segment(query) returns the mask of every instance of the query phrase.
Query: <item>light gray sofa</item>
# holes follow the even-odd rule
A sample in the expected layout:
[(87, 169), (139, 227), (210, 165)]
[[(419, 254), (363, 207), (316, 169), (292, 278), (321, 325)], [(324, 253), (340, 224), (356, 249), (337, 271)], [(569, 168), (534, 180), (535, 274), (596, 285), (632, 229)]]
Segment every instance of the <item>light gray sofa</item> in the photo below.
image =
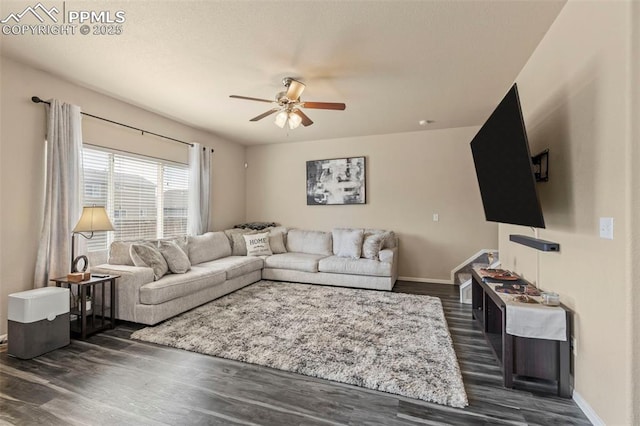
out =
[(229, 240), (223, 232), (212, 232), (196, 237), (190, 237), (186, 245), (191, 266), (190, 270), (182, 274), (168, 274), (154, 281), (154, 272), (150, 267), (133, 265), (133, 261), (127, 253), (132, 242), (114, 242), (110, 249), (109, 263), (92, 267), (92, 273), (121, 275), (116, 282), (116, 319), (151, 325), (155, 324), (253, 283), (261, 280), (261, 271), (263, 267), (263, 258), (240, 256), (232, 256)]
[[(287, 232), (286, 240), (287, 252), (266, 257), (262, 277), (271, 280), (286, 281), (381, 290), (391, 290), (397, 278), (397, 260), (398, 256), (397, 239), (394, 234), (390, 234), (386, 243), (378, 253), (378, 260), (359, 257), (355, 258), (339, 256), (337, 244), (334, 243), (336, 231), (332, 232), (310, 231), (294, 229)], [(367, 230), (371, 233), (384, 231)]]
[[(327, 232), (277, 228), (270, 232), (287, 243), (277, 253), (267, 256), (246, 256), (246, 247), (240, 247), (243, 237), (235, 232), (211, 232), (177, 242), (188, 256), (191, 266), (186, 273), (167, 274), (158, 278), (152, 267), (135, 265), (130, 253), (132, 242), (114, 242), (110, 249), (109, 262), (92, 268), (92, 273), (121, 275), (116, 284), (116, 318), (149, 325), (155, 324), (263, 279), (382, 290), (391, 290), (397, 278), (398, 249), (395, 234), (388, 232), (378, 238), (380, 245), (372, 259), (356, 257), (352, 251), (356, 249), (357, 242), (345, 251), (351, 257), (346, 257), (333, 235), (341, 235), (338, 230)], [(363, 236), (384, 231), (360, 230)]]

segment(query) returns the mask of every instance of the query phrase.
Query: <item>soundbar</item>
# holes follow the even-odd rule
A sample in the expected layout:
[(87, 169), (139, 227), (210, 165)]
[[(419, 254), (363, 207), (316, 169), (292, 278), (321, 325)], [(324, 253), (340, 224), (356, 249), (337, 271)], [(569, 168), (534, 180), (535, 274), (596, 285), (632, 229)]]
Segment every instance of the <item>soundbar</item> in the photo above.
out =
[(541, 251), (550, 252), (558, 252), (560, 249), (560, 245), (557, 243), (540, 239), (530, 237), (523, 235), (513, 234), (509, 236), (510, 241), (524, 245)]

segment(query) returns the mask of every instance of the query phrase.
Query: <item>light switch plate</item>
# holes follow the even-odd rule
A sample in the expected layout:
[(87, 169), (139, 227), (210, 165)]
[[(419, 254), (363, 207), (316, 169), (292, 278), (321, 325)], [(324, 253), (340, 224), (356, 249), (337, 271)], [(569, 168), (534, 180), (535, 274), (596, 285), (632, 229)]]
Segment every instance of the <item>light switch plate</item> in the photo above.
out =
[(599, 224), (599, 230), (600, 238), (605, 239), (613, 240), (614, 225), (612, 217), (601, 217)]

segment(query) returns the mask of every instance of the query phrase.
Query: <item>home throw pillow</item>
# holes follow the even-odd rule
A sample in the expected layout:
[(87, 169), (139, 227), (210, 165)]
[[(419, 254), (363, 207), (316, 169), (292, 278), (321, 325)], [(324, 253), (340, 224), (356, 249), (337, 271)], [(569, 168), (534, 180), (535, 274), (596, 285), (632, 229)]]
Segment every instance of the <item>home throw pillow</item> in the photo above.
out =
[(333, 237), (333, 249), (336, 256), (341, 257), (357, 259), (361, 257), (364, 234), (364, 229), (335, 229), (332, 231)]
[(159, 250), (166, 262), (170, 271), (176, 274), (183, 274), (190, 270), (191, 264), (187, 255), (175, 241), (160, 241)]
[(247, 252), (247, 256), (260, 256), (271, 255), (273, 254), (270, 247), (269, 240), (269, 231), (264, 233), (259, 233), (255, 234), (243, 235), (246, 244)]
[(158, 249), (152, 245), (142, 243), (144, 244), (132, 244), (130, 248), (130, 254), (135, 266), (149, 267), (153, 269), (154, 276), (154, 280), (158, 280), (167, 273), (169, 269), (166, 261)]

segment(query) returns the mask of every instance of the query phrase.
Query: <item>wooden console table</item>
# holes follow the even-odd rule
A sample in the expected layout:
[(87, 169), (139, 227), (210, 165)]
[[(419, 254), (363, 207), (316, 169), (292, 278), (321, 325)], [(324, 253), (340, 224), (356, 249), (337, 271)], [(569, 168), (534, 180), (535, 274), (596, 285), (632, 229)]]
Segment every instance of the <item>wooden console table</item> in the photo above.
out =
[[(570, 341), (572, 330), (572, 312), (562, 305), (566, 316), (566, 341), (535, 338), (519, 337), (507, 333), (507, 310), (505, 301), (491, 288), (474, 269), (472, 273), (472, 316), (481, 328), (491, 348), (502, 367), (504, 386), (508, 388), (513, 388), (513, 375), (557, 381), (557, 392), (559, 396), (568, 398), (572, 397), (572, 388), (570, 380), (570, 358), (571, 354)], [(529, 284), (522, 280), (518, 280), (520, 284)]]

